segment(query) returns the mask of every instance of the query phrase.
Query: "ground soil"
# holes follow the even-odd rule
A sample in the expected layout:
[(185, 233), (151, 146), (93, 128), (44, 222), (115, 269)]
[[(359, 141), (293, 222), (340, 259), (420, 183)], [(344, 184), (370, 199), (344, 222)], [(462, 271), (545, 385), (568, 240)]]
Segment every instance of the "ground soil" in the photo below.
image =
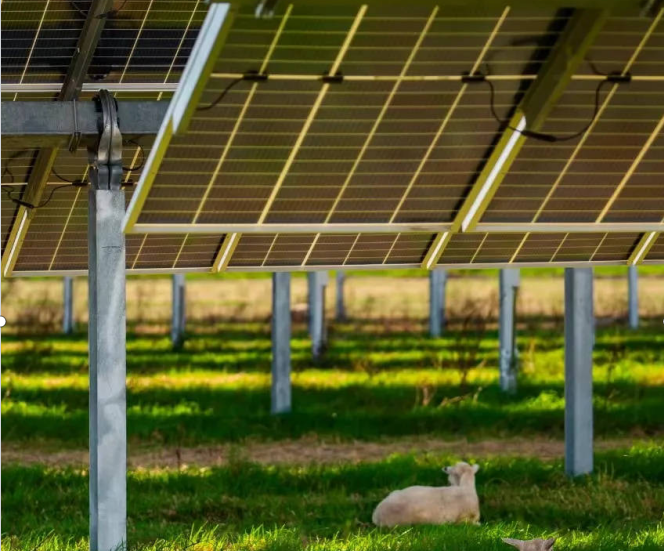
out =
[[(373, 442), (324, 443), (312, 437), (297, 440), (268, 443), (250, 443), (242, 445), (183, 448), (172, 447), (150, 448), (130, 445), (128, 460), (131, 469), (148, 468), (183, 468), (187, 466), (205, 467), (225, 465), (232, 456), (263, 464), (311, 464), (351, 463), (380, 461), (394, 454), (412, 453), (422, 455), (429, 453), (447, 453), (462, 456), (484, 457), (493, 455), (534, 457), (542, 459), (553, 459), (563, 457), (564, 445), (562, 441), (539, 439), (514, 439), (473, 442), (462, 440), (451, 441), (428, 439), (402, 439), (384, 442)], [(25, 447), (13, 443), (2, 445), (2, 463), (6, 465), (11, 463), (24, 465), (41, 464), (61, 467), (65, 466), (80, 467), (88, 464), (87, 450), (68, 450), (48, 451), (48, 445), (37, 448)], [(601, 440), (595, 442), (595, 450), (606, 450), (629, 447), (637, 440), (627, 439)]]

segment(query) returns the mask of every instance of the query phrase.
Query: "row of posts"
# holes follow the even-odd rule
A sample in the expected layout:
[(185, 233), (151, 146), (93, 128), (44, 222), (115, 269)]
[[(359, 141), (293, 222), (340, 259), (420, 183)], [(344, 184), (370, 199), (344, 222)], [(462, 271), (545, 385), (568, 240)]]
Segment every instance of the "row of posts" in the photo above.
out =
[[(516, 343), (516, 309), (520, 278), (518, 269), (502, 269), (500, 273), (499, 349), (500, 387), (507, 392), (515, 392), (518, 355)], [(327, 272), (308, 272), (308, 327), (312, 345), (312, 356), (317, 362), (323, 356), (327, 342), (327, 326), (325, 322), (325, 290), (329, 282)], [(447, 271), (438, 269), (429, 272), (429, 334), (436, 339), (442, 335), (445, 324), (445, 303), (447, 280)], [(286, 332), (283, 320), (288, 317), (287, 332), (290, 336), (290, 273), (282, 272), (273, 275), (273, 293), (272, 300), (275, 332), (283, 339)], [(171, 340), (176, 350), (183, 345), (185, 332), (186, 300), (184, 274), (173, 274)], [(636, 266), (630, 266), (628, 274), (628, 319), (630, 328), (635, 329), (639, 327), (638, 290), (638, 279)], [(74, 289), (72, 277), (64, 277), (64, 303), (63, 330), (66, 335), (74, 332)], [(347, 320), (344, 298), (345, 272), (336, 272), (336, 288), (335, 319), (342, 322)], [(273, 337), (273, 348), (275, 352), (282, 347)]]
[[(592, 351), (594, 343), (593, 285), (592, 269), (567, 269), (565, 273), (565, 358), (566, 380), (575, 384), (565, 384), (566, 412), (566, 426), (578, 426), (567, 449), (568, 461), (573, 472), (590, 472), (592, 463)], [(272, 298), (272, 375), (271, 410), (273, 414), (287, 413), (291, 410), (291, 275), (287, 272), (273, 273)], [(499, 380), (501, 389), (508, 393), (516, 392), (518, 365), (518, 349), (516, 345), (516, 313), (520, 276), (518, 269), (501, 269), (499, 277)], [(312, 343), (312, 357), (318, 362), (324, 354), (327, 341), (327, 327), (325, 321), (325, 291), (328, 284), (328, 272), (308, 272), (308, 329)], [(438, 268), (429, 273), (429, 334), (435, 338), (440, 337), (444, 331), (447, 272)], [(185, 280), (183, 274), (174, 274), (172, 289), (172, 314), (171, 337), (174, 348), (180, 348), (184, 344), (185, 328)], [(638, 309), (637, 272), (635, 267), (629, 267), (628, 292), (629, 327), (637, 329), (639, 322)], [(64, 307), (63, 328), (68, 335), (74, 331), (73, 300), (73, 279), (67, 276), (64, 280)], [(347, 319), (344, 298), (345, 273), (337, 271), (336, 278), (337, 289), (335, 309), (336, 319), (342, 321)], [(589, 444), (591, 449), (582, 453), (578, 451)]]
[[(510, 389), (513, 383), (507, 374), (518, 359), (515, 344), (515, 329), (517, 294), (520, 284), (519, 269), (501, 269), (499, 278), (500, 300), (499, 325), (500, 329), (500, 346), (501, 386), (506, 390)], [(319, 359), (323, 352), (327, 339), (324, 317), (325, 309), (325, 289), (328, 283), (328, 272), (308, 272), (308, 292), (309, 330), (312, 340), (312, 351), (314, 358)], [(436, 269), (429, 273), (429, 332), (432, 337), (441, 337), (444, 327), (447, 274), (446, 270)], [(185, 279), (184, 274), (173, 274), (172, 279), (172, 309), (171, 340), (175, 348), (181, 347), (184, 341), (186, 312), (185, 307), (186, 302)], [(638, 276), (636, 266), (631, 266), (628, 270), (628, 323), (630, 328), (637, 329), (639, 325), (638, 298)], [(65, 277), (63, 288), (64, 313), (63, 318), (63, 332), (68, 335), (74, 333), (73, 288), (73, 277)], [(342, 322), (347, 321), (344, 294), (345, 272), (336, 272), (336, 283), (335, 320)], [(273, 304), (276, 308), (276, 295), (273, 294)], [(279, 285), (275, 274), (275, 288)], [(288, 304), (290, 309), (290, 298)]]

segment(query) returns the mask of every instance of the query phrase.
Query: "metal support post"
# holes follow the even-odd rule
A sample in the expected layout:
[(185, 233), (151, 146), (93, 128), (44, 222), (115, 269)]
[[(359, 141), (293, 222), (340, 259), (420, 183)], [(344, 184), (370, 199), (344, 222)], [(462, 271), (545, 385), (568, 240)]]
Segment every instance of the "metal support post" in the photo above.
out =
[(122, 176), (122, 138), (119, 131), (114, 99), (106, 91), (102, 91), (99, 98), (101, 110), (101, 133), (97, 148), (90, 150), (91, 167), (90, 172), (91, 188), (89, 192), (89, 343), (90, 365), (89, 420), (90, 470), (90, 551), (114, 551), (126, 549), (126, 309), (125, 286), (125, 243), (122, 225), (125, 209), (125, 197), (121, 188)]
[(326, 344), (327, 338), (325, 322), (325, 291), (328, 281), (328, 273), (323, 271), (308, 272), (309, 329), (312, 345), (312, 352), (314, 360), (318, 360), (322, 357)]
[(518, 350), (516, 344), (516, 317), (517, 295), (520, 282), (520, 273), (518, 269), (501, 269), (499, 278), (500, 298), (499, 323), (499, 353), (500, 387), (504, 392), (516, 392), (518, 367)]
[(186, 297), (185, 278), (184, 274), (173, 274), (172, 279), (172, 313), (171, 336), (173, 347), (177, 349), (182, 347), (184, 341), (186, 306)]
[(447, 274), (445, 270), (441, 269), (434, 269), (429, 272), (429, 331), (431, 337), (440, 337), (445, 323), (445, 291), (447, 279)]
[(272, 320), (272, 373), (271, 396), (271, 410), (274, 415), (291, 411), (291, 382), (290, 378), (291, 364), (291, 352), (290, 348), (291, 330), (291, 315), (290, 296), (291, 274), (286, 272), (275, 272), (272, 277), (272, 301), (273, 305)]
[(639, 325), (638, 286), (638, 270), (637, 266), (630, 266), (628, 269), (628, 311), (629, 327), (632, 329), (637, 329)]
[(73, 301), (73, 278), (68, 276), (63, 278), (63, 330), (64, 334), (69, 335), (73, 334), (74, 328)]
[(345, 305), (344, 287), (345, 281), (345, 273), (340, 270), (336, 272), (336, 321), (343, 322), (347, 320)]
[(565, 273), (565, 470), (568, 475), (575, 476), (591, 473), (593, 469), (593, 434), (592, 357), (594, 334), (593, 290), (593, 268), (566, 268)]

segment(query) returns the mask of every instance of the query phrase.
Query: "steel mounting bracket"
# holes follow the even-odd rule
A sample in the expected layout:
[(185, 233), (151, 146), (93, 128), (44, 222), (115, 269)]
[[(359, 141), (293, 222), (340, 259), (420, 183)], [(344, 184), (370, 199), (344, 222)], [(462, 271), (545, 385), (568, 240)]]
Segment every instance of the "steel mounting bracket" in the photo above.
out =
[(95, 99), (97, 103), (100, 115), (98, 121), (99, 139), (95, 147), (89, 147), (88, 152), (90, 167), (90, 181), (95, 190), (120, 190), (122, 183), (123, 172), (122, 165), (122, 135), (119, 128), (117, 103), (114, 97), (106, 90), (101, 90)]

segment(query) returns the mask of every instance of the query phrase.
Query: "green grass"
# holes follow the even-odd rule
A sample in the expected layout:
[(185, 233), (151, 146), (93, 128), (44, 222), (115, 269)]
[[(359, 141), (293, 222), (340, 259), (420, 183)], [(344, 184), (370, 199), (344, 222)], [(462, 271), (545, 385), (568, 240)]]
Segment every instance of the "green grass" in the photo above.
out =
[[(309, 342), (299, 325), (293, 339), (293, 413), (276, 417), (269, 415), (270, 338), (266, 323), (191, 326), (185, 349), (174, 353), (166, 336), (128, 335), (128, 428), (131, 446), (152, 447), (233, 444), (231, 461), (223, 467), (143, 468), (130, 471), (128, 483), (130, 548), (151, 551), (168, 549), (243, 550), (507, 550), (500, 537), (560, 537), (555, 549), (615, 551), (629, 549), (648, 550), (664, 549), (664, 356), (664, 335), (659, 324), (633, 332), (616, 328), (598, 328), (594, 357), (595, 431), (602, 439), (628, 435), (644, 442), (632, 448), (596, 454), (596, 474), (573, 481), (564, 476), (562, 462), (520, 457), (462, 457), (482, 464), (477, 483), (482, 505), (483, 526), (448, 526), (376, 530), (370, 525), (371, 509), (391, 490), (413, 484), (444, 484), (440, 467), (461, 458), (437, 454), (396, 455), (370, 464), (268, 465), (245, 461), (243, 442), (279, 441), (314, 434), (322, 441), (386, 441), (399, 437), (491, 439), (514, 437), (561, 438), (563, 433), (563, 328), (553, 323), (550, 330), (534, 329), (536, 323), (526, 323), (519, 332), (522, 368), (517, 395), (505, 396), (497, 387), (497, 334), (488, 331), (464, 389), (454, 359), (459, 336), (450, 328), (442, 339), (426, 338), (417, 324), (401, 332), (386, 322), (332, 326), (329, 353), (320, 365), (311, 363)], [(83, 334), (71, 336), (2, 337), (2, 444), (39, 453), (88, 446), (87, 342)], [(87, 471), (81, 467), (7, 464), (2, 469), (2, 550), (62, 551), (87, 548)], [(424, 388), (433, 396), (427, 405), (421, 400)]]
[[(205, 527), (194, 539), (207, 541), (203, 548), (222, 547), (233, 541), (238, 549), (407, 549), (501, 549), (500, 536), (532, 537), (554, 535), (562, 539), (558, 549), (661, 549), (664, 542), (662, 511), (664, 507), (664, 451), (661, 447), (642, 445), (628, 450), (599, 454), (595, 475), (573, 481), (563, 475), (561, 461), (543, 462), (531, 459), (492, 458), (482, 461), (477, 484), (482, 506), (482, 526), (417, 527), (412, 529), (378, 530), (370, 526), (371, 511), (378, 501), (393, 489), (413, 484), (441, 485), (445, 480), (439, 468), (458, 458), (447, 456), (395, 456), (377, 463), (298, 467), (259, 466), (237, 458), (224, 468), (132, 471), (128, 479), (129, 539), (134, 547), (149, 546), (158, 538), (168, 542), (166, 547), (187, 547), (187, 536)], [(14, 537), (5, 539), (5, 548), (30, 549), (51, 530), (57, 530), (57, 539), (44, 546), (42, 550), (84, 547), (87, 530), (87, 475), (82, 470), (17, 467), (3, 468), (3, 530)]]
[[(130, 337), (128, 344), (128, 428), (131, 441), (152, 444), (190, 445), (247, 439), (276, 440), (313, 434), (332, 440), (372, 440), (416, 434), (448, 438), (464, 437), (474, 439), (531, 435), (562, 436), (564, 403), (562, 334), (558, 331), (521, 332), (520, 341), (524, 366), (517, 395), (506, 397), (497, 386), (497, 335), (493, 331), (483, 340), (477, 367), (470, 372), (465, 389), (460, 387), (460, 373), (454, 365), (455, 331), (449, 331), (442, 339), (430, 339), (418, 334), (387, 332), (380, 328), (360, 334), (353, 326), (340, 327), (332, 334), (329, 352), (324, 363), (315, 367), (310, 360), (309, 341), (299, 332), (293, 340), (293, 412), (288, 416), (272, 417), (269, 411), (270, 340), (266, 325), (242, 325), (219, 325), (219, 336), (191, 335), (183, 351), (173, 352), (166, 337)], [(81, 337), (43, 337), (26, 343), (13, 336), (3, 338), (3, 364), (2, 441), (40, 442), (47, 439), (62, 447), (84, 447), (87, 442), (88, 421), (87, 342)], [(664, 356), (664, 334), (657, 328), (634, 333), (599, 330), (595, 352), (595, 381), (596, 435), (607, 437), (624, 434), (659, 434), (664, 427)], [(425, 387), (434, 394), (427, 405), (419, 397)], [(625, 347), (625, 355), (615, 356), (621, 345)]]

